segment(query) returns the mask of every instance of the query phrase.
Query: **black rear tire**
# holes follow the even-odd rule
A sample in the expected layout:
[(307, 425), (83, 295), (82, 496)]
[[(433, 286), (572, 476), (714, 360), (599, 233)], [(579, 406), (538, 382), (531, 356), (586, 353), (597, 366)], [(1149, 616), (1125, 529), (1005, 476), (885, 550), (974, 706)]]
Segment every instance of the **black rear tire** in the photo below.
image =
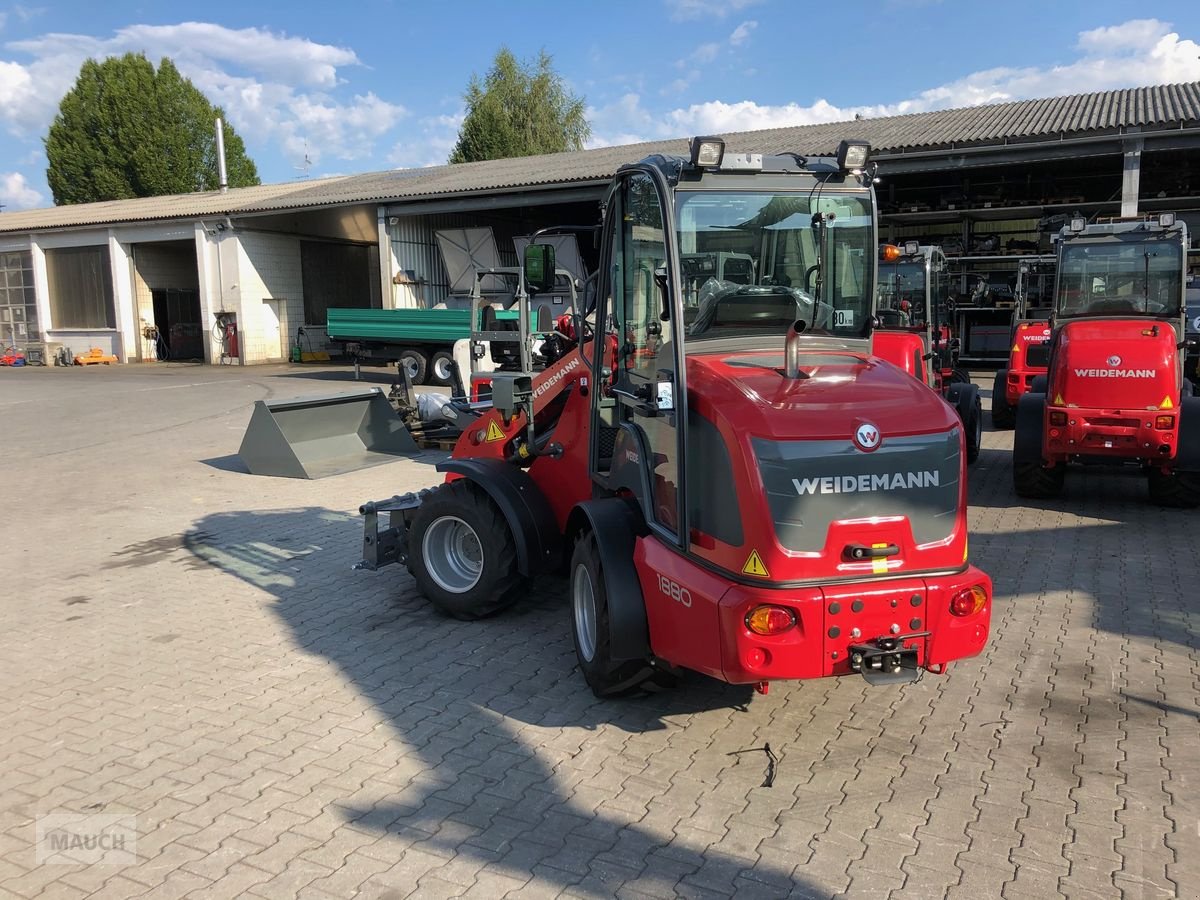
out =
[(589, 531), (580, 536), (575, 545), (570, 566), (569, 583), (572, 631), (579, 667), (594, 694), (601, 698), (618, 696), (636, 691), (656, 675), (656, 670), (647, 660), (615, 661), (611, 658), (607, 589), (596, 540), (593, 532)]
[(980, 455), (982, 436), (982, 412), (981, 401), (977, 392), (976, 392), (968, 410), (968, 414), (964, 422), (966, 441), (966, 456), (968, 464), (974, 463)]
[(448, 351), (438, 351), (430, 357), (427, 373), (427, 384), (437, 386), (448, 386), (452, 384), (452, 375), (449, 364), (453, 361), (453, 355)]
[(949, 379), (949, 383), (954, 384), (970, 384), (971, 380), (970, 373), (966, 369), (959, 367), (953, 368)]
[(998, 371), (993, 384), (992, 394), (991, 415), (993, 427), (998, 430), (1011, 430), (1015, 424), (1015, 407), (1009, 404), (1006, 397), (1007, 369)]
[(1013, 479), (1015, 492), (1022, 498), (1044, 499), (1056, 496), (1061, 492), (1065, 478), (1065, 464), (1061, 463), (1051, 468), (1046, 468), (1042, 454), (1045, 401), (1044, 394), (1029, 393), (1021, 397), (1017, 408), (1013, 449)]
[(1176, 508), (1194, 508), (1200, 505), (1200, 475), (1193, 473), (1182, 473), (1178, 472), (1164, 473), (1159, 468), (1150, 468), (1148, 475), (1149, 499), (1158, 506)]
[(408, 348), (400, 352), (399, 365), (407, 369), (412, 385), (425, 384), (428, 368), (428, 359), (422, 350), (414, 348)]
[(498, 614), (517, 600), (526, 580), (517, 570), (515, 541), (508, 524), (496, 506), (483, 490), (466, 479), (460, 479), (439, 487), (418, 509), (409, 532), (409, 567), (422, 593), (441, 611), (459, 620), (474, 620)]

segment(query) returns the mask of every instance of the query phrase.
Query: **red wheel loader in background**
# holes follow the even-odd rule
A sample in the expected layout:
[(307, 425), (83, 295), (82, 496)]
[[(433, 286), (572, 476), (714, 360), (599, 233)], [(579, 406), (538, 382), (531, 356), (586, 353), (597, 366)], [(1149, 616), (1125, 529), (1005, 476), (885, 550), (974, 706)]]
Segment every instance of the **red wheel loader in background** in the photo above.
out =
[(1191, 507), (1200, 504), (1200, 398), (1193, 398), (1191, 383), (1183, 377), (1185, 338), (1184, 309), (1187, 230), (1172, 213), (1165, 213), (1135, 221), (1121, 220), (1089, 224), (1080, 216), (1064, 228), (1059, 240), (1057, 277), (1046, 382), (1019, 399), (1013, 455), (1015, 492), (1024, 497), (1049, 497), (1061, 492), (1067, 464), (1077, 462), (1140, 466), (1147, 473), (1151, 500), (1161, 505)]
[(1014, 296), (1013, 322), (1010, 337), (1011, 350), (1007, 366), (997, 372), (993, 386), (991, 415), (993, 427), (1002, 430), (1012, 429), (1015, 425), (1016, 407), (1021, 396), (1032, 389), (1035, 378), (1046, 373), (1049, 359), (1051, 298), (1040, 290), (1041, 284), (1052, 276), (1054, 265), (1042, 259), (1025, 258), (1019, 260)]
[[(680, 667), (765, 690), (771, 680), (861, 674), (871, 681), (907, 681), (983, 650), (989, 630), (992, 583), (968, 561), (964, 443), (960, 420), (943, 400), (871, 352), (876, 274), (876, 208), (865, 142), (843, 142), (837, 159), (732, 153), (719, 138), (696, 138), (688, 158), (655, 156), (620, 169), (602, 206), (601, 263), (589, 307), (555, 337), (559, 349), (541, 372), (492, 372), (490, 406), (453, 401), (466, 428), (450, 459), (440, 465), (447, 483), (429, 491), (365, 505), (364, 568), (402, 561), (430, 601), (453, 617), (476, 619), (507, 608), (543, 572), (568, 571), (570, 618), (580, 669), (597, 696), (617, 695)], [(524, 281), (535, 294), (554, 280), (553, 248), (536, 242), (525, 250)]]
[(982, 436), (982, 411), (978, 387), (971, 383), (969, 373), (958, 365), (958, 345), (952, 334), (949, 301), (950, 279), (941, 247), (921, 245), (914, 240), (901, 245), (882, 244), (879, 253), (879, 307), (875, 313), (879, 324), (873, 340), (873, 350), (876, 355), (893, 363), (941, 394), (958, 413), (965, 430), (967, 462), (972, 463), (978, 458)]

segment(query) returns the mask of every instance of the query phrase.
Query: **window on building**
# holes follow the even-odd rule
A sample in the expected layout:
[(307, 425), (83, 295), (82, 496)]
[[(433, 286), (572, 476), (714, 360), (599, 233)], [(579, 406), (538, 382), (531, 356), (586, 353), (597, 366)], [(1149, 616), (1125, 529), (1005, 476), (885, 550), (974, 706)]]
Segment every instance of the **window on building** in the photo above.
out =
[(0, 341), (3, 345), (21, 347), (30, 342), (37, 342), (41, 340), (32, 274), (32, 254), (28, 251), (0, 253)]
[(49, 296), (53, 328), (59, 329), (82, 328), (116, 328), (116, 323), (111, 270), (107, 245), (90, 247), (54, 248), (46, 251)]

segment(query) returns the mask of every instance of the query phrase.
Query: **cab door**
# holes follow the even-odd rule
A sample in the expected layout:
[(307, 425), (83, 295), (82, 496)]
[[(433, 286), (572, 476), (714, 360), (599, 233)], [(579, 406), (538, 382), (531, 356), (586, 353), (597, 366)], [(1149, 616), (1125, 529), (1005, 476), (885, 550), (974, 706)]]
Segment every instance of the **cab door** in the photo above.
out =
[(599, 400), (594, 433), (603, 444), (606, 427), (613, 436), (611, 456), (606, 456), (603, 445), (593, 452), (593, 472), (610, 491), (628, 491), (637, 498), (648, 524), (669, 543), (682, 547), (683, 484), (680, 463), (677, 407), (682, 410), (680, 367), (681, 352), (677, 341), (671, 245), (669, 207), (658, 180), (646, 171), (631, 171), (621, 179), (609, 201), (605, 226), (606, 263), (597, 326), (604, 328), (606, 345), (611, 348), (611, 374), (607, 379), (598, 371), (597, 384), (609, 383), (608, 398)]

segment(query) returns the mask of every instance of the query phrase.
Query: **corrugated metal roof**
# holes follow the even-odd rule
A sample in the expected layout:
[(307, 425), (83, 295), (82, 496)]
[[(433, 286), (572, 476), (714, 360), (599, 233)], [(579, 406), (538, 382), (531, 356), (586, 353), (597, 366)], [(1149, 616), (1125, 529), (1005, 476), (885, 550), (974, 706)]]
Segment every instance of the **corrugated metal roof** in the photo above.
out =
[[(609, 179), (621, 165), (653, 153), (686, 153), (686, 138), (556, 154), (422, 169), (398, 170), (212, 192), (85, 204), (0, 214), (0, 232), (19, 232), (53, 228), (97, 226), (115, 223), (242, 214), (367, 202), (402, 201), (437, 196)], [(1134, 127), (1158, 129), (1200, 124), (1200, 81), (962, 108), (907, 115), (727, 134), (730, 149), (765, 153), (796, 152), (807, 155), (833, 154), (841, 138), (854, 137), (869, 139), (876, 153), (883, 155), (1087, 135)]]

